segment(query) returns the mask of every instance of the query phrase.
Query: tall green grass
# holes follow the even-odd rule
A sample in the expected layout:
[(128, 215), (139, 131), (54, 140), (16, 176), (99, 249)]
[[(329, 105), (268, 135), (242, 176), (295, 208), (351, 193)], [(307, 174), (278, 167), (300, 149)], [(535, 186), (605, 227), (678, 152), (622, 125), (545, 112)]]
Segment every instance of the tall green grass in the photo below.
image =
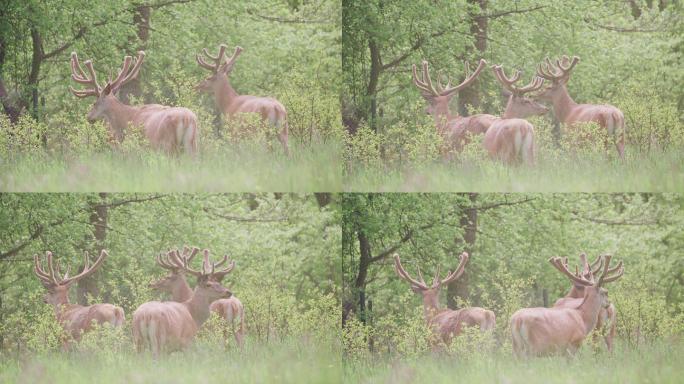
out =
[(368, 361), (345, 361), (344, 366), (345, 382), (384, 383), (522, 383), (527, 384), (544, 383), (681, 383), (684, 376), (684, 367), (681, 363), (681, 358), (684, 354), (684, 345), (680, 342), (663, 342), (646, 345), (642, 345), (637, 348), (623, 347), (619, 342), (613, 354), (605, 352), (595, 352), (590, 348), (584, 348), (574, 357), (558, 356), (517, 361), (508, 353), (478, 354), (474, 357), (441, 355), (425, 355), (411, 359), (394, 359), (383, 357)]
[(346, 174), (344, 189), (348, 191), (432, 191), (529, 192), (678, 192), (684, 191), (684, 151), (677, 149), (666, 151), (647, 153), (637, 153), (628, 147), (626, 158), (622, 160), (597, 154), (582, 156), (569, 153), (562, 157), (545, 157), (543, 153), (539, 156), (535, 165), (530, 167), (521, 166), (517, 167), (508, 166), (486, 159), (476, 161), (446, 162), (438, 160), (402, 166), (380, 165), (361, 166)]
[(198, 343), (190, 349), (153, 360), (149, 354), (139, 354), (129, 351), (112, 354), (91, 351), (63, 353), (55, 352), (22, 355), (18, 356), (0, 355), (0, 383), (41, 383), (60, 384), (97, 383), (101, 384), (118, 383), (134, 384), (141, 383), (335, 383), (343, 380), (340, 356), (333, 346), (326, 343), (319, 343), (314, 339), (300, 339), (290, 338), (279, 342), (252, 344), (248, 340), (243, 352), (233, 346), (226, 348)]
[(212, 148), (202, 151), (196, 159), (169, 156), (157, 151), (148, 150), (128, 151), (114, 151), (107, 149), (94, 153), (73, 154), (66, 156), (37, 151), (0, 159), (0, 191), (60, 192), (101, 191), (121, 192), (130, 191), (169, 191), (192, 192), (197, 191), (246, 192), (269, 191), (287, 192), (320, 191), (337, 191), (342, 189), (342, 174), (340, 164), (341, 146), (333, 141), (305, 145), (291, 140), (289, 157), (284, 154), (280, 147), (268, 148), (262, 144), (250, 143)]

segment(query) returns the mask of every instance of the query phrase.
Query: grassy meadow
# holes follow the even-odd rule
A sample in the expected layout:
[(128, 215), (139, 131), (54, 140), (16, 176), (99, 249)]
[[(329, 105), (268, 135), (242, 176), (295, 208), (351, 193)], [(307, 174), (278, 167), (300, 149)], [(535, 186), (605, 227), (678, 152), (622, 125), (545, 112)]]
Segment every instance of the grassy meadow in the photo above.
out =
[(331, 142), (304, 146), (295, 141), (290, 143), (291, 155), (287, 156), (279, 147), (271, 148), (255, 143), (226, 146), (203, 152), (195, 159), (186, 156), (174, 157), (156, 151), (139, 151), (135, 152), (105, 151), (99, 153), (64, 156), (55, 156), (42, 153), (20, 155), (0, 162), (0, 190), (16, 192), (40, 191), (47, 192), (110, 191), (128, 191), (153, 192), (157, 191), (206, 192), (216, 191), (251, 192), (265, 191), (300, 192), (341, 190), (342, 186), (341, 173), (339, 169), (340, 145)]
[(345, 362), (344, 373), (346, 382), (381, 383), (409, 383), (418, 382), (441, 383), (452, 383), (456, 382), (521, 384), (554, 383), (679, 383), (684, 372), (684, 367), (679, 363), (684, 347), (680, 341), (673, 341), (641, 346), (635, 349), (618, 343), (613, 354), (602, 352), (595, 353), (588, 347), (572, 358), (559, 356), (526, 360), (516, 360), (508, 353), (483, 354), (454, 356), (445, 355), (433, 356), (428, 355), (410, 359), (401, 359), (379, 358), (371, 363), (363, 363)]

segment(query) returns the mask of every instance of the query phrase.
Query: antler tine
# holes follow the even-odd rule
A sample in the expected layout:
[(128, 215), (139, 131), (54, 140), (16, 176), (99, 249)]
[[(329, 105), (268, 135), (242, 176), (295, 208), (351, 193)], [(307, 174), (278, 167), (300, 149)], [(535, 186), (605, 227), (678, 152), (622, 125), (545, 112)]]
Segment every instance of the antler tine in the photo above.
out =
[(607, 273), (609, 269), (612, 256), (613, 255), (606, 255), (604, 256), (605, 262), (602, 273), (598, 280), (597, 286), (601, 287), (603, 283), (604, 285), (604, 279), (609, 276), (607, 276)]
[(457, 86), (453, 86), (444, 90), (444, 91), (439, 94), (442, 96), (446, 96), (451, 94), (470, 85), (479, 75), (482, 70), (487, 64), (484, 59), (480, 59), (477, 67), (474, 72), (470, 75), (470, 67), (467, 61), (465, 63), (465, 79)]
[(81, 66), (76, 52), (71, 52), (71, 68), (72, 72), (71, 79), (78, 83), (92, 86), (94, 88), (81, 90), (77, 90), (70, 86), (69, 89), (74, 95), (80, 98), (91, 96), (98, 96), (101, 91), (101, 88), (97, 82), (97, 77), (91, 60), (88, 60), (84, 63), (90, 75), (89, 79)]
[(435, 95), (440, 95), (440, 93), (436, 91), (431, 80), (431, 78), (429, 72), (429, 65), (427, 61), (423, 59), (422, 66), (422, 80), (426, 87), (428, 91), (434, 94)]
[(220, 262), (212, 264), (212, 271), (211, 275), (212, 279), (220, 281), (226, 275), (234, 269), (235, 265), (235, 261), (231, 260), (225, 268), (221, 270), (217, 269), (222, 266), (229, 259), (227, 254), (225, 254)]
[(103, 262), (108, 255), (107, 251), (103, 249), (100, 254), (97, 260), (90, 266), (89, 259), (89, 255), (87, 251), (84, 252), (84, 266), (82, 272), (70, 278), (64, 278), (60, 283), (60, 285), (64, 285), (83, 278), (88, 276), (96, 271)]
[(218, 60), (220, 56), (219, 55), (215, 56), (211, 55), (206, 48), (202, 48), (203, 54), (210, 59), (215, 61), (219, 61)]
[(410, 277), (410, 276), (403, 267), (401, 263), (399, 255), (396, 252), (393, 256), (394, 260), (395, 271), (400, 277), (408, 282), (412, 285), (418, 288), (426, 290), (429, 289), (425, 283), (422, 283)]
[(162, 252), (161, 252), (157, 254), (156, 259), (157, 264), (163, 268), (168, 269), (174, 271), (178, 269), (178, 266), (177, 266), (170, 261), (170, 253), (172, 252), (167, 252), (166, 257), (166, 259), (163, 258), (164, 256)]
[(589, 271), (592, 275), (596, 275), (602, 268), (604, 263), (603, 255), (599, 255), (595, 261), (589, 265), (588, 266)]
[[(425, 71), (423, 71), (423, 79), (418, 79), (417, 70), (416, 64), (412, 64), (412, 69), (414, 85), (422, 91), (432, 95), (436, 96), (440, 95), (435, 90), (431, 89), (427, 86), (427, 84), (424, 79), (425, 77)], [(425, 60), (424, 63), (426, 63)]]
[[(573, 56), (571, 62), (567, 55), (563, 55), (561, 59), (556, 61), (558, 69), (561, 71), (563, 76), (570, 72), (579, 61), (581, 59), (577, 56)], [(568, 65), (563, 65), (564, 63), (568, 63), (568, 61), (570, 61)]]
[(439, 286), (441, 282), (440, 275), (441, 270), (441, 266), (438, 264), (435, 274), (433, 278), (432, 287), (434, 288)]
[(575, 275), (568, 270), (567, 265), (563, 264), (561, 257), (553, 257), (548, 260), (555, 268), (564, 274), (574, 282), (581, 285), (588, 286), (593, 285), (593, 282), (583, 278)]
[(49, 274), (52, 281), (55, 285), (60, 285), (61, 283), (56, 277), (56, 276), (53, 264), (53, 256), (52, 252), (48, 251), (46, 253), (47, 257), (47, 261), (49, 270)]
[(203, 57), (199, 54), (196, 55), (196, 60), (197, 62), (201, 67), (211, 71), (215, 73), (218, 69), (218, 64), (214, 65), (212, 65), (206, 62)]
[(43, 268), (40, 260), (40, 256), (36, 253), (34, 256), (34, 270), (35, 274), (39, 277), (39, 279), (48, 284), (52, 284), (54, 283), (51, 277)]
[(513, 93), (517, 93), (517, 88), (512, 85), (518, 81), (521, 75), (521, 71), (516, 71), (512, 78), (507, 77), (503, 68), (502, 65), (494, 65), (490, 68), (492, 68), (496, 78), (505, 88)]
[[(181, 256), (180, 252), (176, 249), (174, 249), (171, 254), (173, 259), (174, 258), (177, 262), (181, 269), (182, 269), (187, 273), (191, 274), (197, 277), (201, 277), (203, 275), (202, 271), (198, 271), (191, 268), (190, 263), (191, 259), (190, 257), (186, 258)], [(194, 247), (192, 252), (196, 253), (198, 251), (195, 251), (196, 247)]]
[(125, 56), (123, 66), (116, 78), (111, 84), (111, 88), (113, 93), (117, 92), (119, 88), (133, 79), (138, 75), (140, 69), (145, 57), (145, 51), (138, 51), (138, 55), (132, 68), (129, 70), (132, 60), (131, 56)]
[(602, 284), (608, 283), (616, 280), (620, 278), (624, 273), (624, 269), (622, 261), (621, 260), (615, 268), (608, 269), (607, 273), (605, 274), (608, 276), (603, 279)]
[[(226, 73), (232, 70), (232, 68), (239, 55), (240, 55), (243, 50), (243, 48), (239, 46), (236, 46), (233, 55), (228, 59), (226, 61), (221, 67), (220, 65), (219, 71)], [(220, 49), (219, 56), (219, 57), (223, 57), (223, 53), (226, 49), (225, 45), (222, 45)]]
[(441, 280), (440, 284), (442, 285), (447, 284), (459, 278), (464, 273), (465, 267), (469, 259), (469, 255), (467, 252), (463, 252), (459, 257), (460, 262), (457, 268), (452, 272), (448, 274), (445, 278)]

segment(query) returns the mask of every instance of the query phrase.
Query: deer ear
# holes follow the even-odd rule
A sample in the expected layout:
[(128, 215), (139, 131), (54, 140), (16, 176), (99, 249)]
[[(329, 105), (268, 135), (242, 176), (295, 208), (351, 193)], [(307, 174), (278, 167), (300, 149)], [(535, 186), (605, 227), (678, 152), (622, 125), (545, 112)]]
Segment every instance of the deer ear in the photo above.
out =
[(414, 293), (420, 294), (422, 291), (423, 290), (419, 287), (412, 285), (411, 286), (410, 285), (411, 289)]
[(107, 83), (105, 87), (102, 92), (103, 95), (108, 95), (112, 92), (111, 83)]

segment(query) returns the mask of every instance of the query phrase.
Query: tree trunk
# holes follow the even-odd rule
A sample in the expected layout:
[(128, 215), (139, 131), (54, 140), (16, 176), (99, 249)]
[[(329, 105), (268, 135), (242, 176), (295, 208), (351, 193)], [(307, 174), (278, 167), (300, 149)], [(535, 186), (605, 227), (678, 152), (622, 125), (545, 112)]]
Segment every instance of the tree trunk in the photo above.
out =
[(380, 49), (376, 41), (371, 37), (369, 40), (369, 48), (371, 60), (371, 65), (368, 84), (366, 92), (367, 100), (369, 104), (368, 107), (368, 122), (371, 129), (375, 132), (377, 132), (377, 120), (376, 122), (377, 108), (376, 100), (377, 94), (377, 88), (382, 68), (380, 53)]
[[(478, 213), (475, 205), (478, 195), (477, 193), (468, 193), (469, 201), (466, 206), (460, 208), (462, 213), (459, 224), (463, 231), (463, 243), (458, 239), (456, 240), (457, 252), (460, 253), (461, 249), (469, 254), (472, 261), (473, 253), (477, 235), (477, 225)], [(459, 297), (465, 300), (469, 299), (468, 278), (467, 267), (461, 277), (447, 286), (447, 306), (451, 309), (459, 309), (456, 298)]]
[[(487, 47), (488, 19), (480, 16), (486, 14), (488, 4), (488, 0), (469, 0), (467, 2), (480, 8), (477, 14), (470, 14), (471, 21), (470, 32), (473, 37), (475, 49), (477, 50), (477, 58), (483, 57)], [(469, 86), (459, 91), (458, 104), (459, 115), (466, 116), (470, 114), (468, 111), (467, 106), (477, 109), (480, 105), (479, 79), (477, 79)], [(469, 54), (470, 48), (466, 48), (466, 58), (472, 56)]]
[(365, 308), (365, 289), (368, 270), (371, 264), (371, 249), (369, 241), (363, 230), (359, 229), (357, 232), (357, 237), (359, 241), (360, 258), (359, 261), (359, 269), (355, 283), (355, 287), (359, 294), (358, 309), (358, 314), (361, 321), (365, 324), (367, 319)]
[[(137, 44), (138, 50), (146, 50), (150, 32), (150, 26), (151, 8), (147, 5), (140, 5), (136, 7), (133, 18), (133, 22), (136, 27), (136, 38), (130, 39), (134, 41), (137, 37), (138, 46)], [(131, 95), (136, 98), (140, 98), (142, 94), (141, 80), (139, 75), (122, 86), (119, 92), (119, 96), (121, 101), (126, 104), (129, 104)], [(135, 42), (131, 40), (131, 45), (135, 45)], [(136, 54), (136, 52), (131, 52), (131, 54)]]
[[(104, 247), (107, 233), (108, 207), (104, 204), (108, 193), (99, 193), (99, 199), (89, 203), (91, 212), (89, 220), (93, 228), (93, 234), (95, 242), (94, 246), (91, 251), (91, 259), (94, 260), (99, 257), (100, 253)], [(95, 297), (99, 296), (99, 288), (97, 282), (97, 278), (99, 271), (95, 271), (92, 275), (79, 280), (77, 284), (77, 300), (80, 305), (88, 305), (88, 295)], [(80, 266), (79, 273), (83, 270), (84, 266)]]
[(317, 201), (319, 208), (322, 208), (328, 205), (332, 201), (332, 197), (331, 193), (314, 193), (314, 195)]

